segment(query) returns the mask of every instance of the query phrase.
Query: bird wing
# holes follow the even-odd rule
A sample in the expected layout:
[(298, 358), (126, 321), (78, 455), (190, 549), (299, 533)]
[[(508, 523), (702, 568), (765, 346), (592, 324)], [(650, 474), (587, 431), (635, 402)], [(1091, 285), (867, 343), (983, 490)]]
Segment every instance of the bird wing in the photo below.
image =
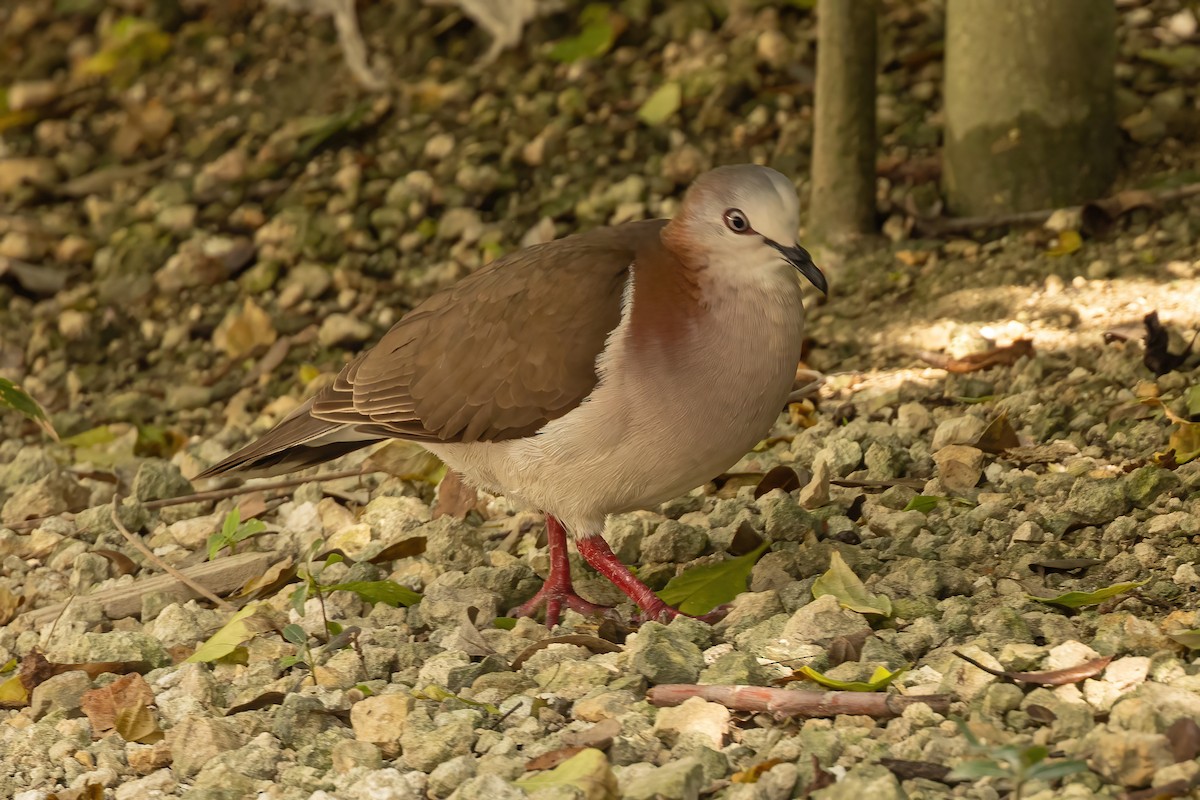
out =
[(596, 361), (621, 318), (622, 299), (639, 244), (656, 240), (665, 222), (658, 220), (606, 228), (525, 249), (505, 257), (427, 299), (396, 324), (377, 345), (347, 365), (331, 385), (314, 399), (311, 416), (392, 437), (449, 442), (494, 441), (527, 436), (576, 407), (597, 384)]

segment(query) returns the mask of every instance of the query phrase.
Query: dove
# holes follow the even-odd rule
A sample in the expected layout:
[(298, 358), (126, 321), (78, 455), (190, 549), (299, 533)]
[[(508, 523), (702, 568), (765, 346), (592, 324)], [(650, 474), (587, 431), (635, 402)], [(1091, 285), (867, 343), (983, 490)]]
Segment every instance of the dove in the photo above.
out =
[(648, 619), (667, 620), (678, 614), (619, 561), (602, 535), (608, 516), (656, 506), (703, 484), (732, 465), (768, 433), (792, 391), (804, 335), (803, 278), (827, 294), (827, 279), (798, 241), (799, 203), (793, 183), (767, 166), (736, 165), (716, 168), (698, 177), (685, 193), (676, 216), (595, 229), (507, 254), (416, 305), (371, 348), (349, 362), (329, 385), (256, 440), (198, 475), (198, 479), (231, 473), (278, 474), (303, 469), (386, 439), (407, 439), (425, 447), (475, 486), (545, 512), (550, 570), (540, 591), (512, 613), (531, 616), (544, 608), (547, 627), (555, 627), (566, 607), (586, 615), (607, 611), (574, 592), (568, 557), (568, 537), (584, 560), (624, 592)]

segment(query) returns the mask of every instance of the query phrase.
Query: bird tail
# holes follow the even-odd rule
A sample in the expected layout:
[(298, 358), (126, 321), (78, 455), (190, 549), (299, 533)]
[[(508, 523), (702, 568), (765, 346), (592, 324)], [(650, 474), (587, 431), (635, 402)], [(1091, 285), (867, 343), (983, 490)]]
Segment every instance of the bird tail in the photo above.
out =
[(261, 437), (195, 476), (194, 480), (235, 473), (248, 477), (272, 476), (295, 471), (328, 461), (386, 438), (361, 431), (352, 424), (326, 421), (313, 417), (310, 412), (314, 401), (310, 399)]

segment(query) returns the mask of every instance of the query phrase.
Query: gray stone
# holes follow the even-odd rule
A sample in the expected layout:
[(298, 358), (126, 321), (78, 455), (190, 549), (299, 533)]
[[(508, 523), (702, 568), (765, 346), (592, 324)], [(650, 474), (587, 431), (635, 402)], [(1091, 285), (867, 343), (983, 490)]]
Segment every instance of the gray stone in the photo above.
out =
[(193, 486), (182, 474), (178, 466), (171, 462), (159, 459), (147, 459), (141, 463), (132, 483), (132, 494), (141, 502), (178, 497), (193, 493)]
[[(81, 538), (94, 542), (99, 537), (109, 535), (116, 537), (120, 535), (112, 520), (112, 507), (109, 503), (88, 508), (75, 515), (76, 527)], [(132, 497), (126, 497), (118, 505), (118, 517), (125, 528), (132, 532), (140, 531), (148, 525), (150, 520), (150, 513), (141, 502)]]
[(829, 440), (817, 454), (813, 464), (815, 469), (815, 462), (824, 459), (835, 477), (845, 477), (858, 468), (862, 462), (863, 454), (861, 445), (855, 441), (843, 438)]
[(1165, 735), (1131, 731), (1111, 732), (1101, 728), (1086, 738), (1083, 743), (1090, 767), (1105, 778), (1127, 788), (1134, 789), (1149, 786), (1156, 772), (1174, 763), (1171, 743)]
[(367, 742), (344, 739), (334, 744), (331, 753), (332, 768), (337, 772), (343, 774), (356, 769), (376, 770), (381, 768), (383, 759), (380, 748), (374, 744)]
[(100, 554), (88, 552), (78, 554), (73, 561), (69, 584), (72, 591), (78, 594), (85, 594), (91, 589), (110, 577), (111, 562)]
[(644, 514), (631, 513), (612, 516), (608, 518), (604, 532), (604, 537), (617, 557), (624, 563), (637, 563), (640, 559), (642, 542), (650, 528), (650, 522)]
[(776, 590), (759, 592), (743, 592), (735, 598), (726, 616), (714, 625), (714, 630), (723, 640), (732, 641), (739, 635), (767, 619), (784, 613), (784, 607)]
[(430, 796), (439, 800), (449, 796), (466, 781), (475, 776), (476, 772), (476, 760), (470, 755), (461, 755), (437, 765), (429, 775), (428, 786), (427, 790)]
[(627, 800), (696, 800), (705, 784), (704, 766), (697, 758), (690, 756), (637, 775), (634, 780), (622, 780), (620, 785), (621, 797)]
[(20, 485), (4, 504), (0, 514), (0, 523), (8, 524), (70, 511), (80, 507), (89, 501), (90, 492), (84, 487), (70, 474), (61, 470), (56, 470), (31, 483)]
[(339, 724), (336, 718), (329, 713), (318, 698), (299, 694), (288, 694), (277, 711), (271, 729), (272, 734), (282, 742), (285, 746), (295, 748), (313, 739), (322, 732)]
[(402, 759), (409, 767), (425, 772), (430, 772), (438, 765), (454, 757), (470, 754), (476, 737), (475, 729), (479, 714), (472, 710), (461, 710), (439, 714), (436, 724), (415, 716), (409, 716), (409, 723), (401, 737)]
[(322, 320), (318, 333), (318, 342), (325, 347), (334, 347), (361, 344), (374, 336), (374, 328), (370, 323), (347, 314), (330, 314)]
[[(454, 800), (525, 800), (528, 796), (524, 791), (511, 784), (498, 775), (485, 773), (469, 779), (462, 784), (450, 797)], [(407, 800), (407, 798), (399, 798), (399, 800)], [(425, 800), (423, 795), (419, 800)]]
[(815, 518), (809, 513), (791, 495), (783, 494), (767, 504), (760, 501), (760, 505), (763, 509), (764, 531), (768, 540), (772, 542), (788, 541), (793, 542), (802, 542), (807, 535), (815, 530), (817, 525)]
[(11, 490), (16, 487), (30, 484), (40, 480), (59, 470), (59, 464), (44, 447), (37, 446), (26, 446), (21, 448), (9, 463), (0, 467), (0, 487)]
[(646, 678), (651, 684), (694, 683), (704, 666), (703, 656), (699, 647), (690, 640), (683, 628), (673, 628), (657, 622), (647, 622), (639, 630), (633, 643), (629, 646), (627, 651), (632, 669)]
[(82, 695), (91, 688), (91, 680), (87, 673), (80, 671), (70, 671), (50, 677), (36, 686), (30, 694), (30, 709), (33, 720), (39, 720), (49, 714), (58, 712), (66, 716), (76, 716), (80, 711)]
[(837, 598), (832, 595), (823, 595), (797, 610), (788, 620), (783, 629), (781, 638), (801, 642), (824, 642), (840, 636), (848, 636), (870, 630), (870, 626), (861, 614), (842, 608)]
[(770, 677), (752, 654), (733, 651), (720, 656), (700, 674), (698, 682), (702, 684), (715, 685), (768, 685)]
[(873, 800), (906, 800), (907, 796), (894, 775), (885, 767), (878, 765), (862, 765), (853, 768), (839, 781), (833, 785), (813, 792), (810, 796), (813, 800), (862, 800), (866, 798)]
[(148, 633), (129, 631), (112, 631), (108, 632), (87, 632), (68, 639), (50, 653), (51, 660), (71, 663), (121, 661), (148, 661), (154, 668), (170, 665), (171, 659), (163, 647), (162, 643)]
[(1083, 523), (1095, 525), (1105, 524), (1126, 513), (1130, 507), (1130, 501), (1126, 494), (1125, 487), (1122, 481), (1115, 479), (1100, 479), (1080, 477), (1073, 486), (1066, 501), (1065, 508), (1074, 518)]
[(938, 425), (934, 433), (931, 448), (934, 453), (949, 445), (956, 444), (970, 445), (977, 441), (980, 434), (985, 430), (987, 423), (979, 417), (967, 415), (946, 419)]
[(1174, 491), (1182, 485), (1182, 481), (1174, 472), (1151, 465), (1147, 465), (1132, 472), (1125, 478), (1125, 488), (1129, 499), (1137, 508), (1146, 508), (1160, 496)]
[(223, 753), (239, 748), (243, 742), (239, 731), (230, 721), (218, 718), (191, 717), (183, 720), (166, 732), (166, 740), (171, 752), (173, 770), (178, 776), (186, 777), (197, 773), (212, 759)]
[(708, 544), (708, 537), (702, 529), (669, 519), (660, 524), (653, 533), (643, 539), (641, 545), (641, 557), (644, 562), (671, 563), (684, 563), (697, 557), (703, 553)]

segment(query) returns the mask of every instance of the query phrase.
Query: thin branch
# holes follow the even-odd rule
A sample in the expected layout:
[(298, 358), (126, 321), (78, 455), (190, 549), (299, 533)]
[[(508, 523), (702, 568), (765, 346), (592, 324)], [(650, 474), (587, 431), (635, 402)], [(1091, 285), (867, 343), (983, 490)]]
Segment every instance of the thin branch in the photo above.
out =
[(647, 700), (655, 706), (674, 706), (694, 697), (721, 704), (733, 710), (770, 713), (781, 716), (828, 717), (847, 714), (886, 718), (900, 716), (907, 707), (922, 703), (941, 715), (948, 713), (951, 699), (948, 695), (904, 696), (895, 694), (840, 691), (822, 692), (811, 692), (743, 685), (715, 685), (669, 684), (652, 687), (647, 694)]
[[(195, 502), (215, 501), (259, 491), (270, 491), (289, 488), (312, 482), (322, 482), (370, 474), (379, 470), (357, 468), (309, 477), (292, 478), (266, 483), (251, 485), (243, 484), (237, 487), (205, 491), (176, 497), (149, 501), (143, 504), (146, 509), (155, 510), (166, 507)], [(17, 531), (31, 530), (47, 520), (70, 514), (76, 514), (85, 509), (79, 509), (72, 511), (59, 513), (12, 523), (2, 526)]]
[(157, 556), (137, 537), (132, 534), (122, 523), (118, 514), (120, 496), (115, 494), (111, 508), (111, 517), (112, 521), (122, 536), (150, 562), (199, 594), (215, 604), (223, 610), (229, 611), (237, 610), (234, 606), (218, 596), (174, 567), (165, 562)]

